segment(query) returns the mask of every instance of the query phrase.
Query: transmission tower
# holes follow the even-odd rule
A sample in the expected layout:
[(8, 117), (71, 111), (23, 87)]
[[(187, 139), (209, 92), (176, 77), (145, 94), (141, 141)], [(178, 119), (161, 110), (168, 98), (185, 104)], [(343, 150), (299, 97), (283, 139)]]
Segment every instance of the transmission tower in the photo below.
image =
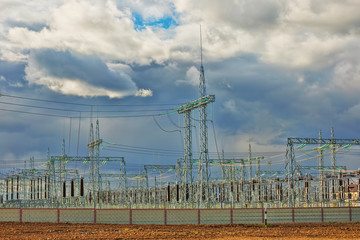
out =
[[(324, 197), (323, 194), (323, 168), (322, 170), (323, 164), (323, 152), (324, 152), (321, 146), (321, 144), (319, 144), (318, 151), (319, 156), (318, 157), (318, 163), (319, 171), (318, 169), (319, 186), (319, 198), (322, 204), (322, 202)], [(319, 142), (321, 142), (322, 137), (322, 133), (320, 129), (319, 131)]]
[(185, 130), (184, 139), (185, 145), (184, 168), (186, 172), (184, 176), (186, 181), (193, 181), (192, 170), (192, 144), (191, 137), (192, 133), (191, 128), (191, 111), (194, 109), (199, 109), (200, 135), (200, 144), (199, 167), (197, 179), (198, 192), (197, 199), (200, 207), (202, 204), (202, 199), (209, 199), (208, 187), (205, 187), (205, 197), (203, 194), (203, 183), (205, 182), (206, 186), (210, 185), (209, 184), (210, 174), (209, 164), (208, 145), (208, 137), (207, 114), (207, 104), (215, 101), (215, 95), (206, 95), (206, 86), (203, 63), (202, 60), (202, 42), (201, 27), (200, 30), (200, 48), (201, 56), (199, 94), (199, 99), (188, 103), (176, 109), (179, 114), (184, 114), (184, 125)]
[(184, 180), (185, 184), (189, 182), (191, 185), (193, 182), (192, 153), (192, 133), (191, 114), (191, 110), (188, 110), (184, 112), (184, 142), (185, 140), (184, 149), (184, 167), (186, 171), (184, 175)]
[[(198, 183), (202, 185), (201, 181), (205, 180), (206, 185), (205, 192), (205, 196), (207, 200), (209, 198), (208, 187), (210, 176), (209, 166), (208, 143), (208, 138), (207, 115), (207, 104), (203, 104), (199, 106), (200, 129), (200, 145), (199, 168), (199, 179)], [(201, 59), (200, 72), (199, 97), (202, 98), (206, 96), (206, 87), (204, 69), (202, 59), (202, 42), (201, 25), (200, 27), (200, 47)], [(205, 165), (204, 174), (202, 167), (204, 164)], [(201, 193), (204, 191), (200, 191)]]
[(253, 170), (252, 169), (252, 163), (251, 158), (252, 160), (251, 144), (249, 142), (248, 155), (249, 166), (249, 170), (248, 177), (250, 182), (252, 179), (252, 174)]
[[(99, 132), (99, 122), (97, 119), (96, 124), (96, 129), (95, 133), (96, 137), (94, 139), (94, 134), (93, 123), (90, 124), (89, 141), (88, 145), (89, 151), (89, 159), (90, 157), (89, 166), (89, 181), (88, 183), (89, 193), (92, 197), (94, 202), (94, 207), (96, 207), (98, 197), (100, 201), (101, 191), (101, 186), (99, 170), (100, 166), (99, 162), (100, 146), (102, 142), (102, 139), (100, 139)], [(89, 189), (92, 188), (92, 190)]]
[(332, 166), (335, 170), (336, 164), (336, 151), (334, 141), (335, 143), (334, 138), (335, 140), (334, 133), (334, 129), (332, 126), (331, 131), (331, 139), (333, 140), (332, 142), (331, 149), (332, 147), (331, 153), (332, 151), (332, 159), (331, 164), (332, 162)]

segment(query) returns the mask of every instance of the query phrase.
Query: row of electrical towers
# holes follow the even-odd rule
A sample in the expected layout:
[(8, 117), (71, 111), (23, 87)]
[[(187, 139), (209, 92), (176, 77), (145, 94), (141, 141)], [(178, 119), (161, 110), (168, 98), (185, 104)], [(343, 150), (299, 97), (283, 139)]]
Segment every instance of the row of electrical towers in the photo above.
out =
[[(200, 160), (194, 159), (190, 162), (180, 159), (176, 165), (144, 165), (144, 172), (135, 175), (126, 173), (124, 158), (106, 157), (99, 157), (101, 140), (99, 134), (99, 123), (97, 120), (95, 131), (90, 123), (89, 148), (89, 157), (73, 157), (65, 155), (65, 144), (63, 140), (62, 156), (50, 156), (48, 151), (47, 170), (35, 169), (33, 158), (30, 162), (30, 168), (9, 175), (2, 183), (2, 190), (4, 199), (0, 199), (1, 203), (5, 202), (5, 206), (17, 206), (18, 202), (23, 207), (93, 207), (97, 208), (108, 207), (208, 207), (260, 207), (264, 204), (270, 207), (331, 206), (343, 206), (351, 201), (345, 202), (355, 192), (350, 190), (355, 183), (360, 191), (360, 171), (348, 172), (345, 167), (337, 166), (335, 154), (337, 150), (346, 149), (353, 145), (360, 145), (359, 139), (336, 139), (332, 130), (331, 139), (322, 138), (320, 131), (319, 138), (289, 138), (287, 147), (285, 171), (260, 171), (260, 162), (264, 157), (252, 158), (250, 145), (248, 159), (224, 159), (224, 153), (222, 159), (215, 160), (207, 158), (207, 166), (210, 173), (210, 163), (212, 168), (220, 167), (223, 173), (221, 179), (208, 178), (189, 181), (187, 176), (193, 176), (191, 170), (201, 169), (205, 172), (201, 167)], [(313, 151), (318, 151), (318, 166), (300, 166), (295, 159), (295, 151), (301, 149), (307, 145), (319, 145)], [(120, 162), (119, 174), (107, 174), (99, 171), (101, 165), (109, 161), (115, 161)], [(69, 162), (76, 161), (89, 164), (88, 177), (80, 176), (77, 170), (72, 170), (67, 167)], [(176, 174), (175, 182), (161, 180), (161, 172), (167, 172), (175, 170)], [(329, 149), (332, 153), (331, 166), (324, 166), (324, 151)], [(149, 176), (156, 170), (160, 170), (160, 175), (155, 180), (155, 184), (150, 187)], [(117, 188), (110, 187), (110, 182), (104, 180), (108, 177), (113, 179), (118, 178), (119, 183)], [(317, 169), (318, 173), (317, 177), (302, 172), (307, 169)], [(252, 166), (253, 161), (257, 161), (257, 171), (253, 179)], [(127, 179), (137, 180), (137, 185), (127, 186)], [(248, 180), (244, 177), (248, 167)], [(84, 182), (87, 178), (87, 187), (84, 189)], [(276, 175), (284, 176), (280, 178), (272, 178)], [(357, 199), (351, 199), (354, 203), (358, 203)], [(71, 191), (68, 195), (68, 186)], [(294, 145), (299, 145), (295, 150)]]
[[(55, 203), (57, 207), (77, 206), (101, 208), (105, 202), (118, 207), (155, 207), (163, 206), (184, 207), (260, 207), (263, 203), (277, 207), (312, 206), (319, 204), (340, 202), (345, 192), (349, 193), (350, 181), (352, 177), (360, 179), (360, 174), (354, 171), (351, 176), (341, 172), (346, 169), (336, 165), (335, 151), (339, 146), (360, 145), (359, 139), (335, 139), (333, 129), (331, 129), (331, 139), (323, 139), (320, 130), (318, 138), (288, 138), (284, 171), (260, 171), (260, 162), (264, 157), (252, 158), (251, 147), (249, 143), (248, 159), (224, 159), (224, 153), (222, 158), (217, 160), (209, 159), (208, 144), (208, 124), (207, 104), (215, 102), (215, 95), (207, 95), (202, 52), (202, 37), (200, 28), (200, 57), (199, 98), (176, 108), (177, 113), (183, 115), (184, 123), (184, 156), (176, 165), (145, 165), (143, 173), (127, 175), (124, 158), (106, 158), (100, 157), (100, 146), (104, 143), (100, 137), (99, 120), (94, 128), (92, 120), (92, 107), (90, 122), (89, 141), (87, 145), (89, 152), (88, 157), (73, 157), (65, 155), (65, 145), (63, 141), (62, 156), (52, 157), (48, 156), (49, 165), (48, 169), (35, 174), (35, 169), (32, 162), (31, 170), (14, 174), (5, 180), (3, 186), (7, 202), (11, 203), (23, 197), (23, 202), (36, 203)], [(298, 149), (307, 145), (318, 145), (318, 166), (314, 167), (319, 171), (316, 179), (308, 174), (304, 177), (302, 170), (310, 166), (300, 166), (295, 159), (295, 145), (300, 145)], [(192, 113), (199, 109), (200, 141), (200, 153), (198, 159), (194, 159), (192, 150), (193, 122)], [(149, 171), (158, 170), (165, 171), (172, 169), (176, 170), (175, 183), (167, 182), (155, 177), (155, 186), (149, 186)], [(65, 169), (69, 161), (80, 161), (88, 164), (88, 179), (79, 176), (78, 172)], [(120, 172), (116, 174), (101, 173), (100, 168), (103, 162), (114, 161), (120, 162)], [(330, 168), (323, 165), (323, 151), (330, 148), (332, 152), (332, 160)], [(211, 178), (211, 165), (221, 167), (222, 179), (218, 180)], [(110, 183), (104, 180), (108, 178), (118, 178), (118, 189), (111, 189)], [(74, 178), (70, 179), (71, 195), (67, 197), (68, 174), (74, 174)], [(137, 185), (129, 187), (126, 181), (130, 178), (137, 179)], [(273, 175), (283, 175), (283, 178), (263, 178), (262, 174)], [(253, 179), (253, 164), (256, 160), (257, 168)], [(73, 192), (74, 187), (79, 189), (77, 198)], [(333, 174), (325, 174), (326, 167), (331, 170)], [(246, 179), (246, 168), (248, 168), (248, 179)], [(337, 196), (330, 198), (330, 193)], [(80, 199), (76, 203), (73, 199)], [(86, 179), (87, 185), (83, 187)], [(360, 180), (358, 188), (360, 192)], [(313, 191), (310, 186), (315, 187)], [(197, 176), (193, 175), (197, 171)], [(23, 196), (18, 195), (23, 192)]]
[[(334, 130), (335, 129), (331, 128), (331, 138), (322, 138), (322, 133), (319, 129), (319, 138), (288, 138), (286, 153), (286, 159), (285, 163), (284, 170), (287, 174), (288, 196), (288, 206), (295, 206), (295, 202), (298, 194), (295, 193), (295, 181), (296, 177), (301, 175), (301, 169), (305, 168), (296, 163), (295, 152), (294, 145), (299, 145), (297, 149), (300, 149), (307, 145), (318, 145), (317, 152), (318, 150), (318, 166), (314, 166), (318, 169), (318, 184), (319, 194), (318, 192), (320, 202), (324, 199), (325, 193), (324, 186), (326, 182), (325, 178), (324, 169), (331, 169), (334, 173), (338, 168), (336, 161), (336, 152), (339, 147), (346, 149), (354, 145), (360, 145), (360, 139), (338, 139), (334, 137)], [(323, 158), (325, 149), (331, 149), (331, 166), (324, 166), (324, 160)], [(337, 188), (335, 180), (333, 188)]]

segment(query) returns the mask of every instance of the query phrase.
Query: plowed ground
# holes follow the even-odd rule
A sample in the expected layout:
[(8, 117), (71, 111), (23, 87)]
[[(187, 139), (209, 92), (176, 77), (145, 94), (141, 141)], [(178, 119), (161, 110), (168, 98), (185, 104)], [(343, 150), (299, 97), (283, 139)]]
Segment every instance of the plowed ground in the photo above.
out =
[(124, 225), (102, 224), (73, 224), (65, 223), (61, 224), (49, 223), (16, 223), (4, 222), (0, 224), (0, 239), (360, 239), (360, 223), (342, 223), (288, 224), (272, 224), (267, 227), (258, 224), (236, 225), (174, 225), (170, 226), (158, 225)]

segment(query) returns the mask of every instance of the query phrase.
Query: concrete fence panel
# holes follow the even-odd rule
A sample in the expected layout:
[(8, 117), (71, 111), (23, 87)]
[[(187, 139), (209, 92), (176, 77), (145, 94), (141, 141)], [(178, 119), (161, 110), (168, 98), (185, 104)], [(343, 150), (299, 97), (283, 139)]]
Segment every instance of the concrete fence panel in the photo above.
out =
[(288, 223), (293, 221), (293, 209), (291, 208), (271, 208), (267, 209), (267, 219), (268, 223)]
[(52, 209), (48, 208), (50, 209), (22, 209), (22, 221), (25, 222), (47, 222), (56, 223), (58, 220), (58, 213), (57, 209)]
[(200, 212), (200, 224), (230, 224), (231, 222), (231, 210), (229, 209), (201, 209)]
[(360, 207), (352, 207), (351, 210), (351, 217), (352, 219), (350, 220), (355, 221), (360, 221)]
[[(97, 223), (120, 224), (157, 224), (161, 225), (166, 224), (249, 224), (251, 223), (260, 224), (264, 222), (264, 209), (260, 208), (238, 209), (95, 209), (77, 209), (25, 208), (0, 208), (0, 221), (17, 222), (50, 222), (54, 223), (58, 222), (65, 223)], [(267, 208), (267, 219), (268, 223), (287, 223), (294, 222), (298, 223), (307, 222), (339, 222), (360, 221), (360, 207), (331, 207), (327, 208), (316, 207), (312, 208)]]
[(321, 208), (294, 208), (294, 218), (295, 222), (299, 223), (314, 222), (322, 222), (322, 212)]
[(198, 209), (167, 209), (167, 224), (198, 224), (199, 217), (198, 214)]
[(350, 209), (347, 207), (341, 207), (337, 208), (323, 208), (324, 220), (324, 222), (343, 222), (350, 221)]
[(130, 210), (128, 209), (98, 209), (100, 210), (96, 210), (96, 221), (97, 223), (116, 224), (130, 224)]
[(92, 209), (60, 209), (60, 222), (63, 223), (94, 223), (94, 210)]
[(259, 208), (260, 209), (233, 209), (233, 222), (234, 224), (243, 223), (262, 223), (263, 221), (263, 209)]
[(165, 224), (165, 213), (164, 209), (132, 209), (132, 224)]
[(1, 209), (0, 207), (0, 221), (17, 222), (21, 221), (20, 220), (20, 209)]

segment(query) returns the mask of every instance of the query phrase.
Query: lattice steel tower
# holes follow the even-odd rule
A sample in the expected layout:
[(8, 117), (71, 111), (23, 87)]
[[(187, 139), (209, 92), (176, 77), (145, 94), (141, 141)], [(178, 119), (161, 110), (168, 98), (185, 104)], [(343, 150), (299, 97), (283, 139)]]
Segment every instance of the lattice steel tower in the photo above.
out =
[(192, 171), (192, 142), (191, 135), (192, 137), (191, 122), (191, 111), (198, 108), (199, 110), (200, 134), (200, 144), (199, 165), (199, 169), (197, 179), (198, 192), (197, 199), (199, 205), (202, 205), (202, 198), (209, 199), (208, 187), (205, 187), (205, 197), (203, 194), (203, 183), (209, 184), (210, 174), (209, 164), (208, 145), (208, 138), (207, 115), (207, 104), (215, 101), (215, 95), (206, 95), (206, 86), (203, 63), (202, 58), (202, 43), (201, 26), (200, 28), (200, 44), (201, 56), (199, 92), (199, 98), (196, 100), (188, 103), (176, 109), (179, 114), (184, 114), (184, 125), (185, 132), (184, 137), (185, 147), (184, 145), (185, 154), (184, 159), (185, 179), (185, 183), (193, 180)]
[[(204, 179), (207, 184), (208, 184), (210, 176), (208, 158), (209, 160), (208, 153), (208, 139), (207, 116), (207, 104), (203, 104), (199, 106), (200, 129), (200, 145), (199, 168), (199, 178)], [(200, 44), (201, 56), (200, 75), (199, 94), (199, 98), (205, 97), (206, 95), (206, 85), (205, 80), (204, 69), (202, 61), (202, 42), (201, 27), (200, 29)], [(205, 164), (205, 176), (203, 176), (203, 172), (202, 165)]]
[(89, 140), (88, 146), (89, 150), (89, 179), (88, 184), (89, 192), (92, 193), (91, 195), (94, 202), (94, 207), (96, 207), (98, 201), (100, 203), (101, 190), (100, 171), (99, 157), (100, 153), (100, 146), (103, 140), (101, 138), (100, 140), (99, 126), (99, 122), (97, 119), (96, 123), (95, 138), (94, 140), (94, 134), (93, 125), (92, 121), (90, 125)]

